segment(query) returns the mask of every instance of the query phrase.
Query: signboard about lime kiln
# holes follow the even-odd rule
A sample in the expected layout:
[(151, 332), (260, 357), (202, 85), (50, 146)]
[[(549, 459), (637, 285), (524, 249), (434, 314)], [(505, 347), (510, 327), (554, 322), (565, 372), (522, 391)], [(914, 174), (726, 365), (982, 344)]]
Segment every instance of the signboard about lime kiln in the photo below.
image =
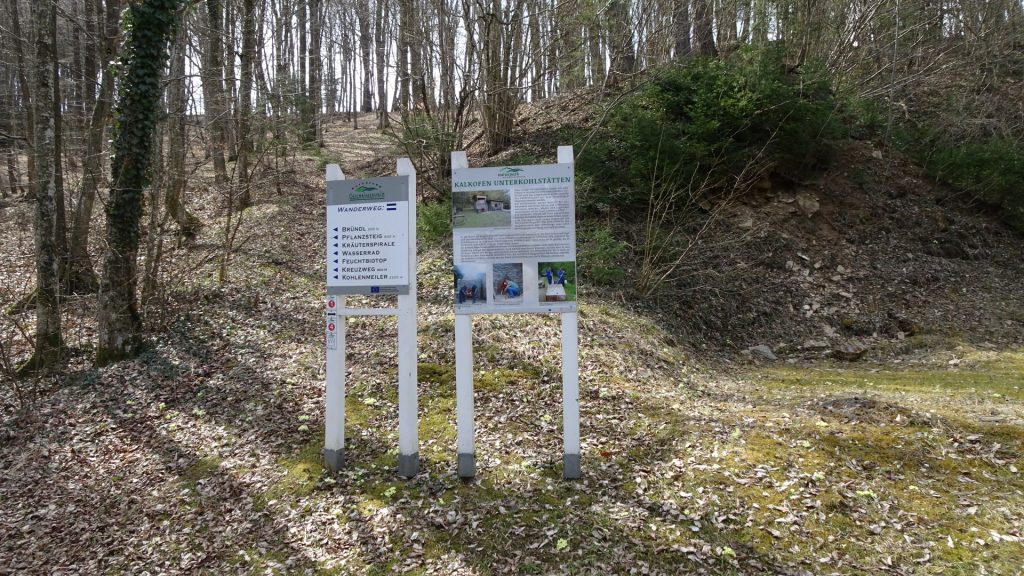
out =
[(355, 294), (409, 294), (409, 211), (408, 176), (375, 178), (371, 180), (336, 180), (327, 182), (327, 293), (332, 295)]

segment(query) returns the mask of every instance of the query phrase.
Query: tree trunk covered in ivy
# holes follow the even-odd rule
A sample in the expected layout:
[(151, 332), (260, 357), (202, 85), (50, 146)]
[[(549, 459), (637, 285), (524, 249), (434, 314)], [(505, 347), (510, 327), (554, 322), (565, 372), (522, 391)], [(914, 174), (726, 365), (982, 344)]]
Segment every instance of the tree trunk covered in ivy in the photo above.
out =
[(58, 248), (56, 239), (57, 225), (55, 163), (55, 138), (53, 72), (54, 58), (51, 19), (55, 14), (56, 5), (46, 2), (32, 3), (32, 21), (36, 30), (34, 70), (34, 149), (36, 178), (34, 184), (36, 206), (35, 215), (35, 243), (37, 286), (36, 291), (37, 303), (35, 346), (33, 356), (19, 369), (22, 374), (52, 366), (60, 361), (63, 349), (59, 300)]
[(116, 133), (113, 145), (112, 187), (106, 209), (107, 242), (98, 303), (98, 338), (96, 364), (101, 365), (134, 355), (141, 346), (141, 321), (136, 300), (137, 266), (144, 187), (148, 184), (150, 162), (161, 94), (160, 77), (168, 59), (167, 48), (177, 26), (181, 0), (147, 0), (131, 3), (128, 10), (119, 97), (115, 109)]

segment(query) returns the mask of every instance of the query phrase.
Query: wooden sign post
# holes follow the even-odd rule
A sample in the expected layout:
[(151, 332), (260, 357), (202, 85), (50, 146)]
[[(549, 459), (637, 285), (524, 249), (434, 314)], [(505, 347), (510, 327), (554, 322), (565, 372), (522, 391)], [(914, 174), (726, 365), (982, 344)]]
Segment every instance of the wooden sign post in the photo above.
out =
[(577, 287), (575, 237), (574, 162), (572, 146), (559, 146), (557, 164), (490, 168), (469, 168), (466, 152), (452, 152), (453, 235), (458, 475), (467, 478), (475, 476), (472, 315), (504, 313), (557, 313), (561, 315), (563, 396), (563, 478), (572, 479), (581, 477), (578, 375), (578, 324), (576, 302)]
[[(327, 296), (325, 312), (326, 368), (325, 464), (335, 472), (342, 467), (345, 457), (345, 369), (346, 319), (351, 316), (398, 316), (398, 395), (399, 439), (398, 471), (401, 476), (414, 477), (419, 471), (418, 441), (416, 253), (416, 173), (409, 158), (402, 158), (397, 161), (397, 176), (365, 180), (347, 180), (337, 164), (327, 165)], [(347, 308), (345, 296), (350, 294), (373, 295), (397, 295), (397, 308)]]

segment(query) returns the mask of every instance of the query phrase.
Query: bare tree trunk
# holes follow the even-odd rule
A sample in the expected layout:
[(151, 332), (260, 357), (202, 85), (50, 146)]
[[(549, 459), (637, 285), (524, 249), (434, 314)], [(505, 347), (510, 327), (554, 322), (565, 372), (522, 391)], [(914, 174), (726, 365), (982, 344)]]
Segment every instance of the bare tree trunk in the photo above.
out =
[(186, 185), (187, 128), (186, 121), (187, 108), (186, 93), (186, 76), (187, 26), (183, 23), (179, 28), (172, 46), (171, 59), (167, 97), (169, 117), (167, 121), (168, 141), (168, 168), (166, 178), (166, 193), (164, 197), (165, 210), (174, 221), (183, 237), (194, 238), (201, 226), (200, 220), (187, 209), (184, 197)]
[(440, 105), (444, 115), (450, 115), (457, 105), (456, 100), (455, 79), (456, 43), (457, 27), (455, 17), (443, 2), (435, 2), (435, 10), (439, 19), (438, 26), (441, 101)]
[(692, 50), (691, 39), (690, 0), (675, 0), (673, 19), (674, 25), (674, 50), (676, 59), (683, 59), (690, 56)]
[(414, 33), (417, 23), (415, 4), (415, 0), (399, 0), (408, 12), (408, 28), (406, 32), (408, 40), (410, 59), (410, 67), (412, 100), (411, 104), (414, 109), (425, 109), (429, 104), (427, 99), (425, 73), (422, 60), (421, 42), (414, 41), (417, 37)]
[[(737, 40), (738, 0), (717, 0), (714, 13), (719, 32), (718, 37), (718, 45), (724, 50), (728, 50)], [(823, 21), (818, 24), (823, 26), (826, 23)]]
[(604, 28), (596, 13), (588, 14), (588, 21), (587, 30), (591, 80), (593, 84), (603, 84), (606, 76), (604, 39)]
[(234, 6), (236, 0), (223, 0), (222, 46), (223, 54), (222, 61), (223, 69), (222, 76), (224, 81), (221, 101), (224, 109), (224, 120), (222, 124), (224, 131), (224, 143), (227, 162), (237, 161), (237, 146), (236, 129), (238, 120), (236, 75), (235, 71), (236, 45)]
[(609, 34), (609, 46), (611, 62), (611, 77), (614, 82), (622, 76), (631, 74), (635, 71), (636, 63), (636, 53), (634, 43), (633, 27), (629, 13), (629, 7), (628, 0), (611, 0), (608, 5), (607, 12), (607, 18)]
[(162, 254), (161, 215), (161, 192), (166, 186), (167, 173), (164, 161), (164, 133), (167, 123), (162, 122), (157, 125), (154, 138), (153, 163), (153, 181), (146, 191), (148, 193), (147, 212), (148, 217), (145, 250), (144, 268), (141, 291), (141, 303), (143, 310), (155, 295), (158, 287), (158, 281), (160, 262)]
[(388, 2), (381, 0), (377, 0), (374, 30), (376, 57), (378, 130), (388, 128), (389, 120), (387, 106), (387, 87), (386, 80), (387, 46), (385, 42), (387, 21), (389, 16)]
[(54, 238), (56, 245), (58, 261), (58, 272), (62, 287), (66, 287), (68, 283), (68, 260), (69, 256), (67, 234), (67, 218), (66, 214), (63, 172), (64, 128), (61, 86), (57, 45), (57, 11), (55, 7), (50, 13), (49, 30), (48, 36), (51, 43), (51, 51), (52, 59), (51, 66), (53, 97), (53, 136), (54, 152), (53, 167), (55, 222)]
[[(107, 0), (104, 23), (98, 27), (102, 34), (100, 70), (101, 74), (100, 90), (92, 108), (86, 140), (82, 183), (73, 219), (71, 239), (69, 245), (68, 287), (72, 293), (90, 293), (97, 291), (98, 283), (88, 250), (90, 227), (95, 200), (103, 179), (103, 146), (106, 139), (106, 129), (114, 88), (114, 75), (109, 68), (117, 49), (120, 8), (118, 0)], [(95, 0), (95, 8), (98, 12), (102, 7), (102, 0)]]
[(358, 26), (359, 44), (363, 74), (362, 89), (362, 97), (360, 109), (364, 113), (373, 111), (373, 70), (369, 5), (369, 0), (357, 0), (355, 10)]
[(323, 11), (321, 0), (310, 0), (310, 18), (309, 67), (309, 91), (311, 102), (311, 116), (308, 120), (307, 125), (312, 135), (312, 140), (318, 148), (323, 146), (323, 133), (321, 125), (322, 103), (322, 62), (321, 57), (323, 17)]
[(541, 38), (541, 11), (538, 0), (530, 0), (529, 7), (527, 31), (529, 35), (530, 57), (532, 61), (532, 71), (530, 87), (530, 94), (531, 100), (536, 101), (543, 98), (543, 56)]
[(412, 17), (412, 0), (398, 0), (399, 4), (398, 64), (397, 71), (399, 78), (398, 92), (396, 100), (403, 113), (409, 109), (413, 102), (410, 66), (410, 58), (413, 44)]
[(697, 54), (701, 56), (717, 56), (718, 53), (715, 42), (713, 29), (713, 14), (709, 0), (694, 0), (694, 6), (695, 32)]
[(305, 95), (307, 87), (307, 2), (310, 0), (296, 0), (296, 32), (298, 35), (297, 58), (298, 62), (298, 81), (297, 92)]
[(743, 43), (747, 43), (751, 41), (752, 5), (752, 0), (742, 0), (743, 6), (742, 27), (743, 31), (740, 40)]
[(59, 295), (59, 256), (55, 237), (57, 220), (55, 200), (56, 188), (54, 176), (55, 144), (53, 72), (54, 60), (51, 18), (55, 18), (56, 5), (48, 2), (37, 2), (32, 4), (33, 25), (36, 31), (34, 70), (34, 88), (36, 99), (34, 154), (36, 158), (35, 200), (35, 242), (37, 285), (35, 348), (32, 357), (18, 370), (22, 374), (54, 366), (61, 360), (63, 349)]
[[(10, 20), (11, 35), (13, 39), (18, 73), (18, 83), (20, 91), (21, 102), (25, 109), (25, 119), (24, 132), (30, 152), (27, 157), (27, 172), (29, 182), (36, 182), (35, 154), (30, 151), (34, 148), (35, 124), (34, 116), (35, 107), (30, 88), (27, 70), (27, 65), (24, 54), (25, 50), (23, 44), (24, 35), (20, 25), (19, 4), (18, 0), (9, 0), (8, 5)], [(35, 194), (35, 188), (31, 187), (31, 193)]]
[[(19, 184), (16, 166), (17, 156), (15, 119), (17, 114), (15, 100), (14, 89), (16, 82), (13, 74), (8, 70), (4, 70), (3, 76), (0, 80), (4, 85), (0, 90), (0, 131), (8, 136), (0, 136), (0, 151), (5, 159), (10, 195), (14, 196), (18, 195)], [(0, 51), (6, 52), (9, 39), (5, 36), (0, 39)], [(9, 195), (8, 190), (0, 187), (0, 196), (5, 198)]]
[(752, 7), (751, 10), (753, 18), (751, 43), (761, 45), (768, 43), (768, 35), (769, 21), (767, 0), (751, 0)]
[(256, 50), (256, 40), (255, 36), (256, 28), (255, 0), (243, 0), (242, 11), (242, 47), (240, 57), (239, 122), (239, 148), (237, 164), (239, 183), (242, 189), (239, 201), (240, 206), (244, 208), (251, 204), (250, 180), (250, 156), (253, 148), (251, 136), (252, 112), (253, 60)]
[(227, 113), (224, 98), (223, 72), (222, 11), (221, 0), (207, 0), (207, 37), (205, 58), (203, 58), (203, 75), (204, 111), (207, 125), (210, 130), (210, 147), (209, 152), (213, 160), (215, 175), (215, 181), (218, 186), (228, 185), (228, 179), (225, 155)]

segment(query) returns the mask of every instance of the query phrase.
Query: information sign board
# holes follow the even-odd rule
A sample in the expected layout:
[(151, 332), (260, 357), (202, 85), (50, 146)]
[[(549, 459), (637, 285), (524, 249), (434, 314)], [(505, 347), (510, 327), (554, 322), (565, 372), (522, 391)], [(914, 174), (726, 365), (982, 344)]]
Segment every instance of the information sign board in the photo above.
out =
[(327, 293), (335, 295), (350, 294), (409, 294), (409, 213), (408, 176), (399, 176), (360, 180), (336, 180), (327, 182)]
[(559, 146), (557, 164), (490, 168), (470, 168), (464, 151), (452, 152), (454, 292), (455, 312), (456, 405), (458, 475), (466, 479), (476, 474), (475, 454), (472, 315), (490, 313), (558, 313), (562, 321), (563, 478), (578, 479), (582, 474), (579, 418), (577, 285), (575, 243), (574, 156), (572, 146)]
[(575, 312), (577, 287), (574, 182), (574, 165), (569, 162), (560, 164), (482, 168), (454, 168), (452, 174), (452, 197), (454, 280), (455, 314)]

